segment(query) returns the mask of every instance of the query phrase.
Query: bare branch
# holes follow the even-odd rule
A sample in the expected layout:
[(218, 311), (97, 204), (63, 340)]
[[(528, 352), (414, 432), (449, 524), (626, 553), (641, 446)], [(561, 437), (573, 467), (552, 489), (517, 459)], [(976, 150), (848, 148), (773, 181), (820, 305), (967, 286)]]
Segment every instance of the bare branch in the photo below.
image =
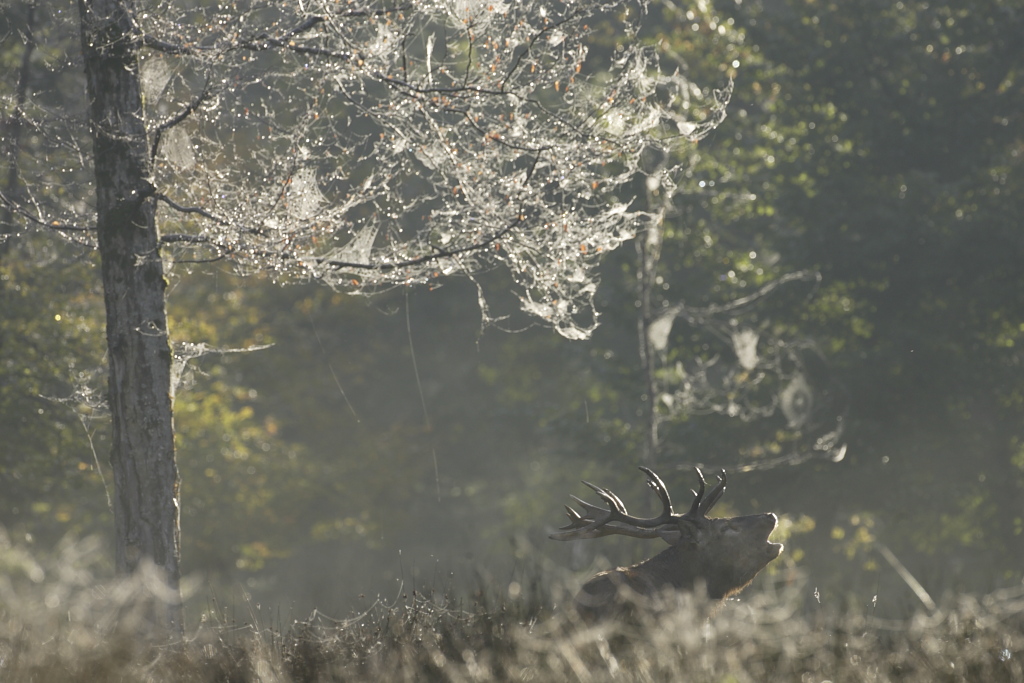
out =
[(12, 213), (20, 216), (35, 226), (61, 232), (76, 233), (95, 232), (95, 228), (91, 226), (80, 226), (66, 223), (56, 219), (48, 219), (40, 215), (29, 212), (22, 203), (14, 201), (4, 192), (0, 189), (0, 204)]
[(204, 102), (208, 100), (210, 96), (210, 81), (208, 77), (201, 92), (194, 97), (179, 113), (159, 124), (154, 129), (150, 155), (155, 160), (163, 132), (181, 123), (189, 117)]

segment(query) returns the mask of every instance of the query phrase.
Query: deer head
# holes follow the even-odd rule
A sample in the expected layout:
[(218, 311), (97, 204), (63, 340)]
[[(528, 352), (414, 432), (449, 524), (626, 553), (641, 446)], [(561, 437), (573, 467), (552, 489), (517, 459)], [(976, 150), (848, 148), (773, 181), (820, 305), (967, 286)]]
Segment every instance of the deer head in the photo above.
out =
[(576, 599), (576, 609), (587, 620), (615, 613), (638, 598), (654, 598), (666, 590), (692, 590), (702, 583), (712, 599), (720, 600), (741, 590), (772, 560), (783, 551), (782, 544), (769, 542), (768, 538), (777, 525), (776, 515), (768, 513), (729, 518), (708, 518), (707, 514), (722, 496), (727, 485), (724, 469), (718, 476), (719, 482), (707, 493), (704, 475), (696, 468), (700, 484), (689, 511), (682, 514), (675, 513), (666, 487), (658, 475), (646, 467), (639, 467), (647, 475), (647, 483), (662, 502), (662, 514), (652, 518), (640, 518), (629, 515), (623, 503), (612, 491), (584, 481), (607, 505), (606, 509), (571, 496), (584, 512), (565, 506), (570, 523), (549, 537), (555, 540), (586, 539), (618, 534), (641, 538), (661, 538), (671, 546), (652, 558), (633, 566), (609, 570), (598, 574), (584, 584)]

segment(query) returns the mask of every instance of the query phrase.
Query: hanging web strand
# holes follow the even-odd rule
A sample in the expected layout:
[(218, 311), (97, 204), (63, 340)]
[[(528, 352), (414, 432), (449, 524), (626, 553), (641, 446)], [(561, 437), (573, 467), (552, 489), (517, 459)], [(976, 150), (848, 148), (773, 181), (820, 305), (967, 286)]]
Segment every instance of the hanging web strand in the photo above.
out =
[(336, 372), (324, 346), (311, 313), (307, 312), (311, 327), (321, 352), (327, 364), (330, 373), (338, 391), (352, 415), (357, 423), (362, 423), (360, 419), (342, 386)]
[(433, 427), (428, 411), (417, 362), (412, 333), (411, 321), (409, 309), (409, 301), (408, 290), (405, 294), (405, 317), (407, 334), (415, 379), (424, 419), (427, 434), (430, 444), (435, 481), (437, 501), (441, 503), (441, 493), (438, 462), (433, 436)]

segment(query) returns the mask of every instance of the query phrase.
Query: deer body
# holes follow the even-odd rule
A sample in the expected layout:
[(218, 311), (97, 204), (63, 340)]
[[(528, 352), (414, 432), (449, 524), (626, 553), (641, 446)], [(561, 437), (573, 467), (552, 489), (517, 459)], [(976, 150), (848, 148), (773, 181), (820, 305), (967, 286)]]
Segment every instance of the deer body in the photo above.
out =
[(664, 503), (661, 516), (648, 519), (631, 517), (615, 493), (586, 482), (610, 507), (606, 510), (573, 497), (585, 510), (583, 516), (567, 506), (570, 524), (550, 536), (558, 541), (618, 534), (646, 538), (662, 537), (671, 547), (637, 565), (600, 572), (584, 584), (575, 600), (576, 609), (584, 619), (591, 620), (620, 612), (626, 606), (639, 600), (656, 598), (667, 590), (692, 591), (702, 585), (711, 599), (720, 600), (743, 589), (772, 560), (779, 556), (783, 548), (781, 544), (768, 542), (768, 538), (777, 525), (776, 515), (768, 513), (729, 518), (708, 518), (706, 514), (724, 492), (726, 478), (723, 471), (717, 484), (705, 498), (705, 481), (699, 469), (700, 489), (689, 512), (675, 515), (665, 486), (651, 470), (640, 468), (648, 475), (648, 484)]

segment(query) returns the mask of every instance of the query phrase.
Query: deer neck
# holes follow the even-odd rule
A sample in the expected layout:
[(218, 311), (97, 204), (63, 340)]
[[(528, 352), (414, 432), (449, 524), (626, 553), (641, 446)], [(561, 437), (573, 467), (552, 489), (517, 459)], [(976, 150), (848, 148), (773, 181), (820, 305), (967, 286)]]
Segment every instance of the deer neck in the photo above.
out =
[(700, 548), (678, 546), (673, 545), (654, 556), (638, 564), (634, 567), (650, 580), (656, 590), (663, 590), (670, 587), (677, 590), (692, 591), (700, 584), (704, 584), (710, 597), (715, 598), (723, 597), (720, 588), (716, 586), (715, 576), (711, 573), (703, 560), (703, 554)]

